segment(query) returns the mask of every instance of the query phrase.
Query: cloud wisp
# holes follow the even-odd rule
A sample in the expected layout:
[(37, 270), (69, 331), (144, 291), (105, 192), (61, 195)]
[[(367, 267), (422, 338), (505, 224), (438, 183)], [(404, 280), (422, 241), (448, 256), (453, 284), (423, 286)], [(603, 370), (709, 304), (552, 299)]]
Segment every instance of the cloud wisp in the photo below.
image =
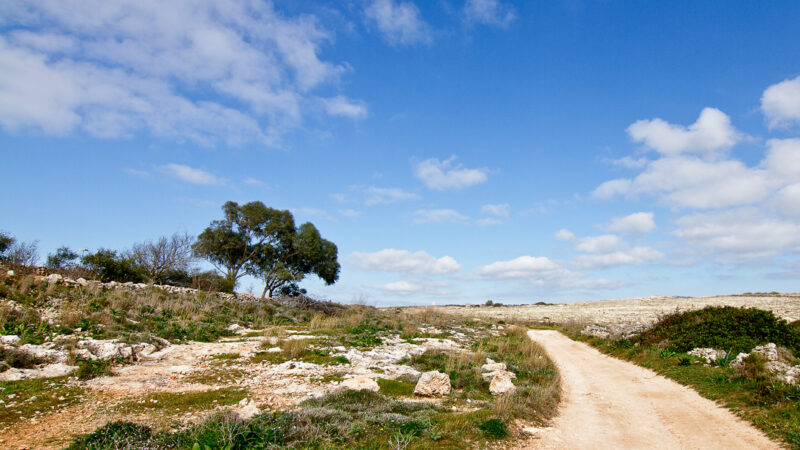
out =
[(323, 60), (320, 47), (332, 37), (312, 16), (290, 17), (275, 11), (271, 3), (234, 0), (198, 3), (190, 0), (177, 0), (164, 3), (128, 0), (111, 2), (95, 1), (22, 2), (13, 0), (0, 6), (6, 32), (0, 43), (0, 125), (12, 131), (32, 129), (55, 135), (65, 135), (80, 131), (99, 138), (127, 138), (144, 131), (156, 137), (211, 146), (220, 143), (234, 146), (254, 142), (275, 146), (284, 133), (301, 125), (310, 112), (320, 108), (329, 115), (363, 119), (367, 106), (342, 95), (326, 98), (313, 93), (320, 87), (335, 82), (349, 69), (346, 64)]
[(445, 160), (440, 160), (437, 158), (431, 158), (415, 164), (414, 167), (414, 175), (428, 187), (435, 190), (457, 190), (478, 184), (485, 183), (488, 179), (488, 169), (472, 169), (463, 167), (463, 165), (455, 163), (457, 157), (453, 156)]

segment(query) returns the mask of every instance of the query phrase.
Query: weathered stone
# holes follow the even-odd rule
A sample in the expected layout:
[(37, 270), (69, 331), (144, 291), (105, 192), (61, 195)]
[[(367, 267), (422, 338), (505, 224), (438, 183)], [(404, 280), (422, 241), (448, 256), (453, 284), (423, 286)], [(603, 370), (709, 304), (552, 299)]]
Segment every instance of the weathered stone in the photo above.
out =
[(481, 367), (481, 372), (486, 372), (505, 371), (507, 367), (505, 363), (497, 363), (494, 362), (485, 364)]
[(7, 272), (7, 276), (11, 277), (15, 276), (15, 272), (12, 270), (8, 270)]
[(516, 388), (513, 383), (511, 375), (514, 375), (510, 372), (506, 371), (497, 371), (491, 381), (489, 389), (492, 395), (496, 395), (503, 394), (509, 392), (513, 392)]
[(19, 336), (15, 335), (0, 335), (0, 344), (9, 345), (15, 345), (19, 344), (20, 340)]
[(779, 359), (778, 350), (776, 344), (772, 343), (768, 343), (768, 344), (760, 346), (755, 347), (750, 353), (758, 353), (762, 355), (769, 361), (776, 361)]
[(260, 413), (260, 411), (258, 407), (254, 401), (247, 399), (242, 399), (236, 406), (232, 408), (232, 412), (233, 412), (242, 420), (247, 420)]
[(78, 278), (76, 281), (77, 284), (84, 287), (89, 285), (89, 283), (86, 279), (82, 278)]
[(46, 277), (48, 283), (54, 284), (59, 282), (62, 281), (63, 277), (59, 274), (51, 274)]
[(54, 349), (52, 343), (45, 343), (47, 344), (40, 345), (26, 344), (19, 347), (19, 350), (26, 352), (35, 358), (39, 362), (46, 362), (57, 363), (66, 361), (67, 357), (65, 353)]
[(24, 379), (39, 378), (46, 378), (64, 376), (69, 374), (78, 368), (75, 366), (70, 366), (63, 363), (58, 363), (54, 364), (50, 364), (36, 369), (17, 369), (13, 368), (1, 373), (0, 374), (0, 381), (15, 381)]
[(710, 348), (695, 348), (688, 352), (686, 352), (690, 355), (702, 358), (709, 364), (718, 360), (727, 357), (727, 352), (723, 350), (719, 350)]
[(415, 395), (426, 396), (445, 396), (450, 394), (451, 388), (449, 375), (436, 371), (431, 371), (427, 372), (424, 372), (420, 377), (415, 387), (414, 392)]
[(339, 386), (340, 389), (349, 390), (368, 390), (374, 392), (378, 392), (380, 388), (376, 381), (371, 378), (364, 376), (355, 376), (357, 377), (350, 378), (343, 381)]

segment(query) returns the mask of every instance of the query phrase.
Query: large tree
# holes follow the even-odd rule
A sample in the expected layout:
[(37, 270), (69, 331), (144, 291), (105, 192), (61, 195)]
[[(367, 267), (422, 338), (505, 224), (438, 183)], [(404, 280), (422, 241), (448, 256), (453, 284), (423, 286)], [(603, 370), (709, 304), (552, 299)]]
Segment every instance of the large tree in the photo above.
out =
[(340, 267), (338, 260), (338, 251), (336, 245), (330, 241), (323, 239), (314, 225), (310, 223), (304, 223), (293, 233), (283, 236), (283, 239), (270, 245), (262, 245), (260, 251), (248, 265), (248, 273), (261, 278), (266, 283), (261, 298), (270, 297), (278, 290), (287, 286), (294, 286), (308, 274), (315, 274), (329, 285), (335, 283), (338, 279)]
[(195, 255), (206, 259), (224, 275), (226, 280), (235, 285), (236, 281), (247, 273), (246, 269), (257, 255), (264, 254), (264, 249), (279, 246), (290, 236), (296, 232), (291, 212), (266, 207), (263, 203), (258, 201), (240, 205), (235, 202), (229, 201), (222, 206), (224, 218), (212, 222), (198, 237), (197, 241), (192, 247)]

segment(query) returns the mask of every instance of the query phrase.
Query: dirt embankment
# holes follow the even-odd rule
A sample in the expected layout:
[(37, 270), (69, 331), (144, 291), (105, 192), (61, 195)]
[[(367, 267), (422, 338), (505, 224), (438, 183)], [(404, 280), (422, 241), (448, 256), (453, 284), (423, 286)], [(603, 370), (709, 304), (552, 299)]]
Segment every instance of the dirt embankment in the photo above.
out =
[(534, 330), (529, 332), (530, 338), (542, 345), (559, 368), (563, 390), (561, 410), (552, 427), (541, 434), (539, 438), (530, 442), (527, 448), (578, 449), (612, 448), (619, 449), (719, 449), (776, 449), (781, 447), (727, 410), (702, 397), (694, 391), (636, 365), (607, 356), (585, 344), (573, 341), (557, 331), (547, 330)]

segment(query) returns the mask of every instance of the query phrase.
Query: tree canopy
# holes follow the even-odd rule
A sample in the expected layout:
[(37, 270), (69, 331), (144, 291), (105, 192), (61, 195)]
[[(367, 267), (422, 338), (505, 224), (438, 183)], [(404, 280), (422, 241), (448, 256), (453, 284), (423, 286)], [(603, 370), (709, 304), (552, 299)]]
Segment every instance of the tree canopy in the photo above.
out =
[(214, 221), (199, 236), (193, 247), (195, 254), (206, 259), (222, 273), (227, 280), (234, 283), (244, 275), (249, 274), (262, 279), (266, 285), (262, 296), (272, 296), (278, 289), (290, 287), (289, 291), (298, 291), (296, 284), (309, 274), (315, 274), (328, 284), (336, 283), (339, 273), (338, 250), (335, 244), (322, 238), (315, 226), (308, 222), (296, 228), (291, 212), (267, 207), (257, 200), (243, 205), (230, 201), (222, 206), (224, 219)]

